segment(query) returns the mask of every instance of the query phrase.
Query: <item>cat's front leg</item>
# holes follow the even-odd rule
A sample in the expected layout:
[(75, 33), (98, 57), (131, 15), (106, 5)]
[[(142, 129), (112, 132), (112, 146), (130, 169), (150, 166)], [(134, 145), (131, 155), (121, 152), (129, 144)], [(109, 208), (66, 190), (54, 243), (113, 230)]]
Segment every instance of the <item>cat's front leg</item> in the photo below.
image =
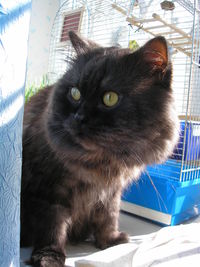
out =
[(101, 203), (95, 210), (93, 220), (94, 234), (96, 246), (101, 249), (104, 249), (108, 247), (123, 243), (128, 243), (129, 239), (128, 235), (124, 232), (120, 232), (118, 229), (119, 210), (120, 208), (120, 195), (122, 194), (116, 194), (114, 198), (110, 200), (105, 203)]
[(35, 234), (34, 248), (32, 253), (30, 262), (32, 266), (39, 267), (64, 267), (66, 252), (65, 245), (66, 247), (67, 229), (67, 216), (65, 209), (58, 205), (48, 206), (48, 209), (39, 212), (40, 217), (37, 218), (37, 224)]

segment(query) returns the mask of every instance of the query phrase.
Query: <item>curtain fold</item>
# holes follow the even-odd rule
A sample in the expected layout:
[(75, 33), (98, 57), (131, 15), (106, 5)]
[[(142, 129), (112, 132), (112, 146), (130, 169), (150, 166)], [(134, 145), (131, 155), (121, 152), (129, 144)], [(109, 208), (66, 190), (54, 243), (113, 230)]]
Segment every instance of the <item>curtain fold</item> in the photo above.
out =
[(20, 194), (21, 176), (22, 154), (22, 128), (24, 99), (24, 89), (26, 69), (28, 35), (31, 6), (31, 1), (15, 0), (10, 0), (0, 1), (0, 267), (20, 267)]

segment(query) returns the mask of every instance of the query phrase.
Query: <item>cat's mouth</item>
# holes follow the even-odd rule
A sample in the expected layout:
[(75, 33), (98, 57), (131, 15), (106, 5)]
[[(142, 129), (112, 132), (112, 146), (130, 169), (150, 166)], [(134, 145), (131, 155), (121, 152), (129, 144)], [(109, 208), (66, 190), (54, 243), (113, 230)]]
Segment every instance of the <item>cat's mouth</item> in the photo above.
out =
[(88, 151), (95, 151), (99, 150), (99, 147), (95, 144), (88, 140), (89, 141), (85, 140), (81, 140), (80, 143), (83, 148)]
[(67, 134), (73, 139), (75, 143), (81, 146), (84, 150), (89, 151), (99, 151), (97, 150), (101, 148), (96, 144), (96, 143), (91, 140), (92, 139), (87, 137), (87, 133), (84, 132), (83, 129), (82, 129), (75, 127), (68, 127), (67, 130)]

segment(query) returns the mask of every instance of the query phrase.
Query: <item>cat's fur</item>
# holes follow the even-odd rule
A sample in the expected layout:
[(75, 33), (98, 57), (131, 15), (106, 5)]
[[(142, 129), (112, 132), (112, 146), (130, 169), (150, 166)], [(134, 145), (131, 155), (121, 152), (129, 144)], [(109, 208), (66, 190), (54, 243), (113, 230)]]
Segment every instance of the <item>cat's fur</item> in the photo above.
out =
[[(31, 262), (34, 266), (63, 267), (66, 254), (66, 242), (85, 240), (89, 235), (93, 234), (97, 246), (102, 248), (128, 241), (128, 236), (118, 231), (118, 222), (120, 199), (123, 188), (133, 179), (137, 179), (147, 164), (159, 163), (165, 160), (171, 153), (178, 137), (178, 121), (175, 112), (171, 86), (171, 65), (168, 59), (167, 45), (165, 39), (161, 37), (153, 39), (137, 51), (133, 53), (127, 49), (121, 49), (116, 47), (104, 48), (83, 40), (71, 31), (69, 35), (77, 54), (76, 58), (72, 63), (71, 67), (57, 83), (42, 90), (30, 99), (25, 107), (23, 141), (23, 170), (21, 200), (21, 246), (34, 246)], [(104, 106), (102, 98), (105, 91), (114, 91), (118, 93), (120, 101), (116, 106), (109, 108)], [(81, 101), (77, 104), (70, 98), (69, 89), (76, 86), (81, 92)]]

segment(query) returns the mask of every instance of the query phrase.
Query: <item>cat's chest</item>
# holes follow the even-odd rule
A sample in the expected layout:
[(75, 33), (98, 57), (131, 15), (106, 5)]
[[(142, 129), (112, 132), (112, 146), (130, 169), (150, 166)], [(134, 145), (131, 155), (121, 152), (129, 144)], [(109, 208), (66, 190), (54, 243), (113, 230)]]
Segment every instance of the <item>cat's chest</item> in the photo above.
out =
[(70, 204), (71, 206), (71, 213), (72, 221), (76, 222), (79, 221), (81, 222), (86, 221), (90, 221), (91, 217), (95, 212), (95, 210), (99, 208), (104, 206), (106, 208), (113, 200), (113, 188), (105, 185), (104, 186), (100, 185), (88, 184), (89, 183), (80, 182), (74, 189), (73, 194), (74, 194)]
[(80, 213), (86, 214), (90, 214), (92, 210), (93, 210), (98, 206), (101, 204), (106, 206), (112, 197), (112, 188), (106, 187), (97, 186), (86, 184), (88, 183), (84, 184), (81, 183), (81, 185), (77, 186), (76, 191), (74, 195), (73, 202), (73, 210), (79, 210)]
[(116, 190), (116, 186), (112, 184), (108, 184), (104, 182), (98, 182), (97, 180), (94, 182), (91, 181), (93, 177), (90, 176), (91, 180), (87, 179), (83, 176), (79, 180), (75, 174), (71, 174), (67, 173), (67, 175), (63, 176), (61, 181), (54, 186), (54, 192), (56, 201), (59, 201), (62, 205), (67, 207), (70, 211), (70, 213), (79, 216), (79, 214), (88, 214), (97, 206), (101, 203), (101, 204), (106, 205), (112, 197), (115, 190)]
[(68, 171), (64, 173), (63, 177), (63, 183), (58, 187), (63, 197), (63, 200), (66, 206), (70, 208), (70, 211), (73, 217), (77, 218), (78, 217), (90, 216), (91, 212), (97, 207), (102, 206), (109, 206), (111, 202), (113, 202), (116, 195), (120, 196), (123, 188), (129, 181), (128, 177), (132, 177), (133, 169), (122, 168), (116, 167), (111, 165), (107, 168), (100, 165), (98, 168), (87, 168), (79, 164), (78, 166), (74, 164), (68, 164), (67, 169)]

